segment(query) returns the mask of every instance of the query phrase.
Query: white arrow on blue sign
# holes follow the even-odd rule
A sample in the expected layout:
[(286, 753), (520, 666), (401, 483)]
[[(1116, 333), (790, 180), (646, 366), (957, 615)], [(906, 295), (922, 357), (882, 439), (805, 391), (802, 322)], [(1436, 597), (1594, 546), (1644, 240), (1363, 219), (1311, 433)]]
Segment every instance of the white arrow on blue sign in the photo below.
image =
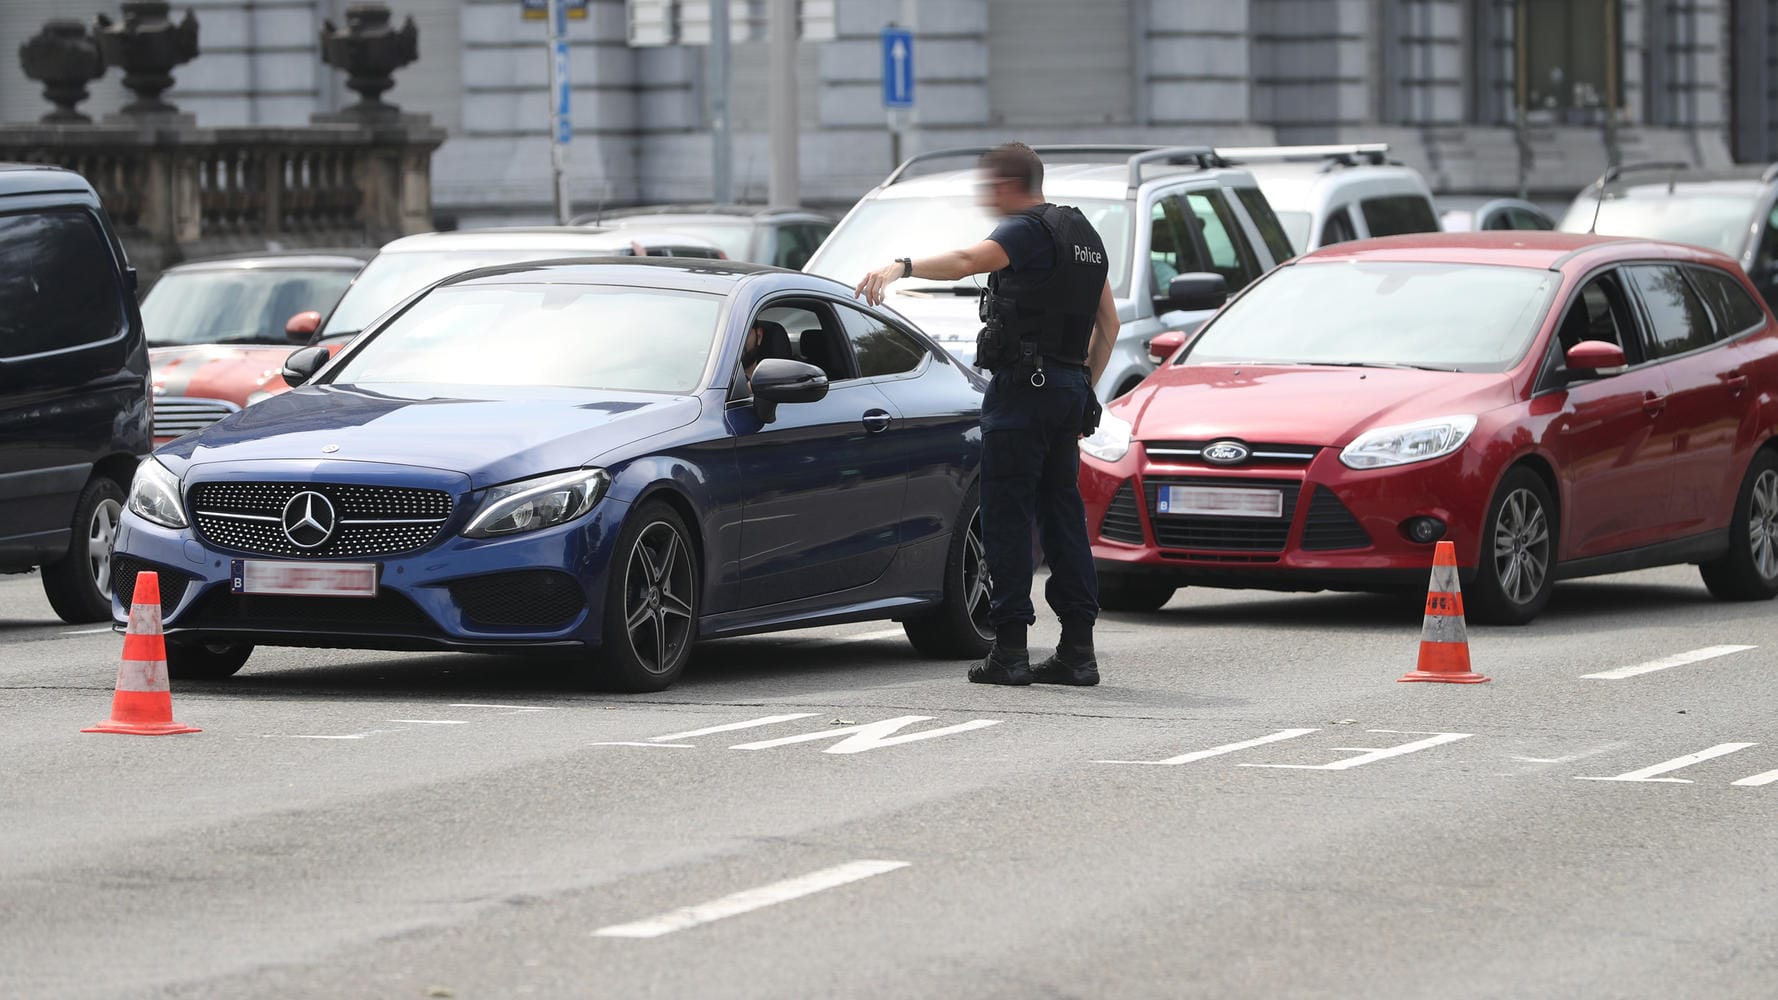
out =
[(571, 142), (571, 116), (570, 99), (571, 91), (569, 73), (569, 46), (566, 38), (558, 38), (554, 45), (554, 56), (556, 63), (556, 81), (557, 131), (556, 142), (565, 145)]
[(887, 28), (882, 31), (883, 81), (883, 103), (886, 108), (895, 109), (911, 108), (914, 104), (914, 57), (913, 34), (909, 29)]

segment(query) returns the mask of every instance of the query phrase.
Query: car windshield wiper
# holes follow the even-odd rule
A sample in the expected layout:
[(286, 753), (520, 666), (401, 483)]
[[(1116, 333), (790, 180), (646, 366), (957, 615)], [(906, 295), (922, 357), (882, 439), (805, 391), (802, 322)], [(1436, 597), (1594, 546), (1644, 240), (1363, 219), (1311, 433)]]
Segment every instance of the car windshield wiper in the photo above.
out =
[(961, 283), (954, 285), (928, 285), (900, 288), (896, 289), (897, 294), (919, 297), (955, 296), (962, 297), (981, 297), (986, 290), (980, 285)]
[(1352, 362), (1299, 362), (1308, 365), (1315, 366), (1409, 370), (1441, 372), (1455, 372), (1459, 369), (1444, 367), (1398, 363), (1350, 361)]

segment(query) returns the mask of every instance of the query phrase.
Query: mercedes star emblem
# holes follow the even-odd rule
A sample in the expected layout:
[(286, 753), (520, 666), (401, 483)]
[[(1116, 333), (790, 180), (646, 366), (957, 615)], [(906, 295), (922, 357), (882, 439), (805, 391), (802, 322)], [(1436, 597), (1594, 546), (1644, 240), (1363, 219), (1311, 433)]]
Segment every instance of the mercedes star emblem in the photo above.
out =
[(336, 511), (328, 498), (317, 492), (305, 491), (295, 494), (285, 506), (282, 517), (283, 531), (292, 544), (303, 549), (313, 549), (324, 545), (332, 536), (337, 525)]

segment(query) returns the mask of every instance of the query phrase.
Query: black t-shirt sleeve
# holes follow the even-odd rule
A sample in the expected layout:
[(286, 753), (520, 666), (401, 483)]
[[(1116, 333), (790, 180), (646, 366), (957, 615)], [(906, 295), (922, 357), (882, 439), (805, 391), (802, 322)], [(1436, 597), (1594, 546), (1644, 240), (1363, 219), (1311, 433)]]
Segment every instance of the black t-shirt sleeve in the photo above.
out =
[(1000, 222), (988, 238), (1001, 246), (1007, 254), (1012, 270), (1024, 270), (1043, 263), (1042, 257), (1053, 255), (1050, 239), (1040, 223), (1026, 216), (1020, 215), (1010, 217)]

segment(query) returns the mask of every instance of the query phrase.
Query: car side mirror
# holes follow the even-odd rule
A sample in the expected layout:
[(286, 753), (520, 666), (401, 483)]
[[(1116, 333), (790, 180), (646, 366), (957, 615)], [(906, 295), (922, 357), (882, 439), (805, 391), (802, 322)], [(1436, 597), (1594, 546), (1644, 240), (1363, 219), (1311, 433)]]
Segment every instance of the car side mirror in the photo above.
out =
[(1227, 300), (1230, 295), (1226, 276), (1211, 272), (1191, 272), (1178, 275), (1171, 279), (1165, 299), (1170, 310), (1185, 311), (1205, 311), (1219, 309)]
[(763, 423), (774, 423), (778, 404), (816, 403), (828, 394), (829, 384), (825, 372), (814, 365), (786, 359), (766, 358), (757, 363), (750, 380), (755, 411)]
[(1153, 364), (1160, 365), (1177, 353), (1185, 344), (1186, 336), (1183, 331), (1171, 330), (1157, 335), (1149, 340), (1147, 346), (1148, 357)]
[(320, 327), (322, 317), (320, 312), (315, 310), (307, 310), (295, 314), (288, 319), (285, 328), (286, 338), (294, 343), (307, 344)]
[(333, 353), (326, 346), (315, 346), (298, 350), (287, 357), (280, 375), (289, 386), (294, 387), (307, 383), (331, 358)]
[(1584, 378), (1606, 377), (1620, 374), (1627, 370), (1627, 361), (1624, 351), (1618, 345), (1602, 341), (1583, 341), (1568, 349), (1565, 355), (1565, 366), (1569, 375)]

